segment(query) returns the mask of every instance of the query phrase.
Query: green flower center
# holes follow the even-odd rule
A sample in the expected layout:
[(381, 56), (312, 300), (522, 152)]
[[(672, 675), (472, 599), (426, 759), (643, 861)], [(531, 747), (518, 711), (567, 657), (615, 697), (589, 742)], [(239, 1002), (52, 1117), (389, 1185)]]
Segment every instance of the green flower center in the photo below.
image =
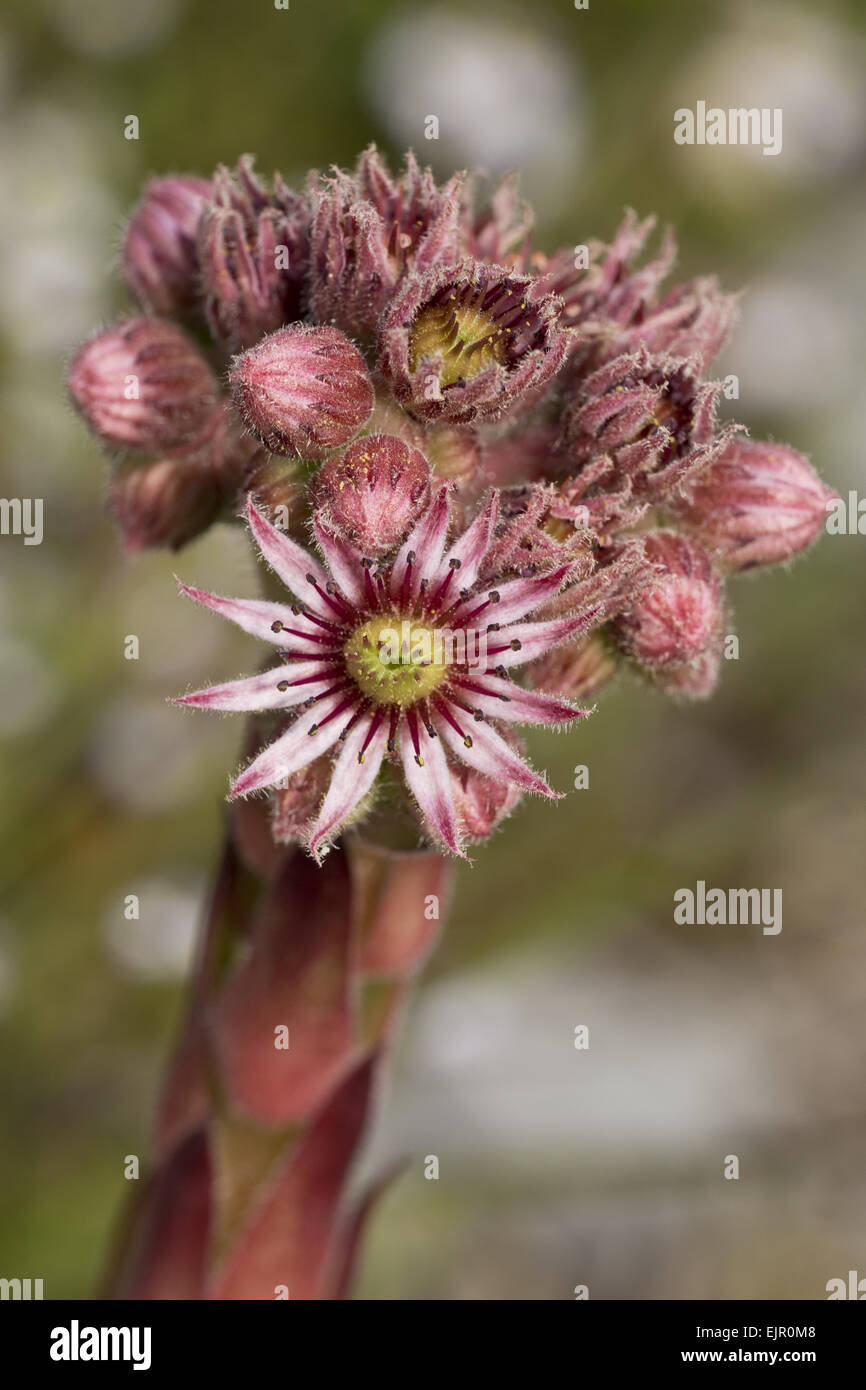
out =
[(378, 705), (410, 706), (434, 692), (445, 679), (448, 667), (442, 633), (410, 618), (387, 615), (370, 619), (355, 630), (345, 644), (344, 657), (347, 670), (362, 693)]
[(456, 293), (443, 303), (429, 305), (418, 314), (410, 335), (410, 367), (413, 373), (424, 359), (440, 356), (442, 360), (439, 382), (442, 387), (452, 386), (462, 380), (469, 380), (488, 368), (504, 362), (510, 329), (497, 326), (493, 318), (474, 303), (461, 303)]

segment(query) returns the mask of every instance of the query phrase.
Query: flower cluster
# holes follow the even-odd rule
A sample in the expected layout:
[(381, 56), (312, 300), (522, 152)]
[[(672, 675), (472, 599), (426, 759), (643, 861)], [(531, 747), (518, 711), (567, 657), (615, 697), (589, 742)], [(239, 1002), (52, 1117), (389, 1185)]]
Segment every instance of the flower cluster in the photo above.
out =
[(458, 174), (442, 186), (410, 156), (395, 177), (371, 148), (353, 171), (311, 176), (302, 193), (258, 178), (249, 159), (207, 181), (190, 177), (152, 180), (127, 229), (122, 266), (140, 311), (82, 345), (69, 367), (70, 393), (84, 420), (117, 459), (108, 500), (129, 548), (182, 545), (219, 518), (247, 521), (264, 559), (289, 592), (284, 601), (227, 599), (184, 586), (185, 592), (280, 649), (279, 666), (245, 680), (183, 697), (185, 705), (256, 712), (260, 750), (233, 784), (234, 797), (273, 788), (273, 835), (305, 842), (316, 856), (382, 796), (405, 795), (427, 835), (454, 853), (491, 833), (523, 790), (552, 793), (523, 757), (512, 724), (565, 723), (625, 665), (672, 694), (704, 697), (716, 684), (726, 630), (725, 581), (739, 570), (786, 560), (808, 546), (822, 527), (830, 494), (804, 458), (783, 444), (754, 442), (736, 422), (718, 423), (722, 385), (707, 374), (736, 317), (736, 301), (708, 277), (664, 288), (676, 255), (671, 233), (642, 261), (654, 224), (629, 214), (611, 244), (591, 243), (588, 259), (533, 248), (531, 213), (509, 177), (481, 204), (475, 179)]

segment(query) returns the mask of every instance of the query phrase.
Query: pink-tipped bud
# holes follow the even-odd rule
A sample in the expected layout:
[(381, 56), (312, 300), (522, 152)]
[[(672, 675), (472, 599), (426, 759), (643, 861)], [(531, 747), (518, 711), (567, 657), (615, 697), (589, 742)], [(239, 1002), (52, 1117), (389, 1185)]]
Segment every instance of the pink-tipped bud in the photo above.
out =
[(375, 557), (385, 554), (399, 545), (430, 500), (431, 468), (423, 454), (417, 449), (392, 436), (376, 434), (355, 441), (343, 455), (328, 460), (317, 473), (313, 486), (314, 505), (321, 510), (324, 523), (360, 549), (366, 556)]
[(68, 385), (72, 400), (94, 433), (109, 447), (152, 453), (172, 453), (201, 449), (221, 419), (217, 396), (217, 384), (207, 362), (183, 332), (172, 323), (147, 316), (128, 319), (85, 343), (76, 354), (69, 369)]
[(808, 547), (825, 524), (828, 503), (835, 495), (827, 489), (806, 459), (788, 446), (739, 438), (730, 444), (715, 462), (700, 476), (678, 512), (729, 572), (782, 562)]
[(176, 550), (206, 529), (215, 518), (224, 500), (216, 476), (208, 465), (198, 460), (169, 458), (125, 468), (114, 475), (109, 490), (107, 507), (120, 529), (125, 550), (130, 554), (147, 548), (164, 547)]
[(200, 219), (213, 190), (207, 180), (191, 177), (151, 179), (128, 225), (123, 248), (123, 269), (128, 286), (141, 305), (155, 313), (170, 316), (183, 313), (195, 305), (199, 292), (199, 279), (196, 243)]
[(296, 324), (273, 333), (233, 360), (230, 376), (232, 395), (248, 426), (273, 453), (293, 454), (306, 459), (319, 459), (350, 441), (369, 419), (374, 403), (374, 390), (363, 356), (340, 330), (326, 326), (308, 327)]
[(721, 585), (708, 554), (698, 543), (673, 531), (649, 532), (644, 539), (646, 557), (654, 575), (641, 591), (628, 611), (615, 619), (610, 632), (619, 647), (640, 666), (651, 668), (678, 666), (693, 660), (713, 644), (721, 625)]

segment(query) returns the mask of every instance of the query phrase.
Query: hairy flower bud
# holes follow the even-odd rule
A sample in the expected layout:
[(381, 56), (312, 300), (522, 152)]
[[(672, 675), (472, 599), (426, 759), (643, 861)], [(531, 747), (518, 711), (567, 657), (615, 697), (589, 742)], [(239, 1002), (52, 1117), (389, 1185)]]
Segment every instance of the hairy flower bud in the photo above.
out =
[(568, 337), (559, 327), (560, 299), (546, 291), (545, 282), (481, 262), (466, 260), (456, 267), (440, 266), (426, 276), (413, 276), (397, 294), (384, 316), (380, 338), (381, 366), (399, 401), (419, 419), (468, 423), (478, 418), (498, 418), (518, 405), (532, 403), (564, 362)]
[(559, 251), (549, 259), (540, 254), (533, 258), (533, 267), (548, 277), (552, 289), (564, 299), (563, 322), (581, 327), (571, 364), (586, 372), (625, 352), (645, 348), (652, 352), (697, 359), (705, 369), (722, 348), (736, 315), (737, 297), (723, 292), (714, 277), (702, 277), (674, 287), (660, 298), (660, 287), (676, 258), (676, 243), (669, 229), (665, 231), (657, 256), (638, 269), (632, 265), (656, 225), (653, 217), (640, 222), (630, 210), (610, 247), (595, 241), (588, 243), (588, 264), (577, 266), (572, 248)]
[(313, 483), (312, 499), (325, 525), (358, 547), (365, 556), (376, 557), (388, 553), (403, 540), (430, 500), (431, 469), (423, 453), (393, 437), (377, 434), (358, 439), (343, 455), (328, 460), (319, 471)]
[(646, 502), (656, 502), (676, 491), (687, 478), (706, 467), (739, 427), (730, 424), (715, 434), (715, 415), (721, 384), (701, 381), (699, 361), (658, 356), (642, 348), (634, 353), (626, 353), (603, 366), (586, 380), (565, 415), (563, 423), (563, 447), (577, 472), (598, 467), (602, 460), (607, 466), (602, 480), (605, 493), (625, 486), (629, 495)]
[(695, 541), (674, 531), (651, 531), (643, 538), (646, 558), (653, 570), (653, 576), (642, 589), (629, 609), (612, 621), (610, 631), (618, 646), (640, 666), (651, 668), (678, 666), (690, 661), (708, 649), (717, 637), (721, 626), (721, 584), (707, 552)]
[(269, 194), (253, 175), (250, 159), (240, 161), (235, 178), (222, 166), (214, 178), (214, 197), (203, 214), (199, 229), (198, 248), (205, 312), (214, 337), (234, 351), (252, 345), (264, 335), (299, 317), (309, 258), (309, 216), (305, 201), (276, 178), (273, 196)]
[(552, 289), (564, 300), (564, 320), (571, 324), (589, 324), (592, 346), (605, 331), (605, 325), (615, 324), (625, 328), (645, 317), (676, 257), (676, 245), (670, 229), (666, 229), (658, 252), (652, 260), (637, 269), (632, 264), (643, 250), (656, 225), (655, 216), (639, 221), (633, 210), (629, 209), (611, 244), (607, 245), (595, 239), (588, 241), (586, 261), (578, 262), (572, 248), (560, 250), (549, 258), (539, 253), (533, 257), (533, 266), (550, 281)]
[(108, 446), (150, 453), (192, 452), (203, 447), (220, 421), (216, 381), (204, 357), (182, 331), (172, 323), (149, 317), (136, 317), (120, 323), (86, 342), (73, 358), (67, 379), (72, 400), (94, 433)]
[(806, 459), (788, 446), (736, 438), (698, 480), (678, 509), (679, 514), (730, 573), (785, 561), (809, 546), (825, 524), (827, 504), (833, 497)]
[[(471, 206), (467, 210), (465, 238), (469, 252), (477, 259), (491, 261), (501, 265), (522, 264), (527, 260), (531, 234), (534, 223), (534, 214), (530, 204), (519, 196), (519, 175), (512, 172), (504, 176), (492, 190), (485, 206), (479, 213), (471, 214)], [(520, 251), (515, 253), (515, 247), (521, 247)]]
[(364, 152), (353, 175), (340, 171), (313, 190), (314, 215), (311, 234), (310, 299), (315, 318), (367, 338), (375, 333), (381, 313), (401, 278), (411, 269), (423, 271), (438, 263), (453, 263), (460, 252), (460, 199), (464, 175), (456, 175), (440, 190), (429, 168), (422, 170), (411, 152), (407, 153), (405, 173), (393, 178), (373, 145)]
[(123, 269), (128, 286), (141, 305), (155, 313), (169, 316), (186, 312), (195, 304), (199, 294), (199, 279), (196, 246), (199, 222), (213, 190), (209, 181), (192, 177), (151, 179), (127, 227), (123, 250)]
[(120, 528), (125, 550), (130, 554), (147, 548), (166, 547), (176, 550), (206, 529), (216, 517), (223, 500), (222, 491), (212, 470), (200, 460), (167, 458), (122, 468), (112, 477), (106, 506)]
[(715, 277), (702, 277), (688, 283), (676, 286), (641, 320), (620, 334), (611, 335), (611, 346), (606, 350), (600, 345), (600, 355), (609, 357), (615, 353), (643, 346), (653, 352), (697, 359), (705, 370), (718, 354), (728, 337), (737, 313), (738, 296), (722, 292)]
[(233, 360), (230, 375), (232, 395), (250, 430), (273, 452), (316, 460), (350, 441), (369, 419), (374, 403), (374, 389), (363, 356), (340, 330), (326, 326), (308, 327), (298, 324), (277, 331)]

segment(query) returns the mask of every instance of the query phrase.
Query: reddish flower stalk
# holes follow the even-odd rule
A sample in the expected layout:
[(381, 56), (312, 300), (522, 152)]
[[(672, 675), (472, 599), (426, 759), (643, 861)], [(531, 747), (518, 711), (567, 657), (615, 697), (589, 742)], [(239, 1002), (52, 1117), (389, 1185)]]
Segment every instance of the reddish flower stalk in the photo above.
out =
[(413, 981), (439, 935), (450, 891), (450, 864), (439, 854), (390, 852), (355, 839), (321, 869), (296, 848), (275, 855), (270, 875), (258, 879), (230, 835), (205, 924), (191, 999), (162, 1091), (155, 1130), (156, 1166), (128, 1219), (104, 1296), (139, 1299), (326, 1299), (346, 1296), (358, 1235), (382, 1182), (347, 1203), (345, 1191), (351, 1165), (375, 1103), (378, 1078)]
[[(751, 441), (736, 422), (717, 423), (722, 386), (705, 376), (733, 324), (737, 302), (708, 277), (663, 289), (677, 249), (668, 230), (656, 255), (639, 264), (654, 223), (629, 213), (610, 246), (591, 241), (588, 265), (532, 248), (532, 215), (509, 177), (477, 208), (475, 179), (458, 173), (442, 187), (410, 156), (396, 177), (370, 148), (353, 171), (311, 177), (304, 193), (259, 180), (246, 157), (234, 173), (151, 181), (129, 225), (122, 263), (131, 292), (148, 315), (131, 318), (89, 340), (72, 359), (68, 386), (78, 411), (118, 464), (108, 498), (128, 549), (181, 546), (219, 519), (246, 523), (279, 588), (262, 599), (221, 597), (182, 583), (183, 592), (275, 648), (278, 665), (180, 698), (186, 707), (247, 712), (246, 765), (232, 784), (231, 834), (207, 922), (191, 1001), (159, 1107), (155, 1170), (132, 1218), (111, 1286), (117, 1296), (199, 1298), (342, 1297), (370, 1197), (347, 1209), (345, 1187), (401, 1006), (441, 922), (450, 857), (488, 839), (527, 791), (557, 796), (524, 757), (514, 725), (570, 724), (583, 713), (571, 701), (593, 697), (626, 665), (669, 694), (705, 699), (718, 681), (728, 578), (746, 568), (790, 560), (818, 536), (831, 495), (805, 458), (785, 446)], [(436, 848), (404, 855), (389, 847), (422, 839)]]

